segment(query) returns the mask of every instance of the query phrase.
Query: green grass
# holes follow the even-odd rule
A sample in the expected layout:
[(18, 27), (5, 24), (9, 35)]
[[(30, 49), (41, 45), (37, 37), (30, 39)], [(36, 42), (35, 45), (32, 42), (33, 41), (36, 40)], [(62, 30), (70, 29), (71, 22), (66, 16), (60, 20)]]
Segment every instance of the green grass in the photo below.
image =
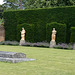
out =
[(0, 51), (6, 51), (17, 52), (21, 52), (26, 54), (27, 56), (27, 58), (32, 58), (37, 60), (33, 61), (29, 61), (17, 63), (12, 63), (0, 62), (0, 75), (75, 75), (75, 51), (73, 50), (56, 49), (48, 48), (32, 47), (16, 46), (10, 46), (0, 45)]

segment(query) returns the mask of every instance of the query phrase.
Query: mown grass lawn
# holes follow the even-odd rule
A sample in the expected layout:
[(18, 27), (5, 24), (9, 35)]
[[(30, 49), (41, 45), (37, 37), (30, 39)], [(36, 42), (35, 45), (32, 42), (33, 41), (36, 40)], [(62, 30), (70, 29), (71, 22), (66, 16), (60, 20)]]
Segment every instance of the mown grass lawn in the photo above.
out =
[(0, 62), (0, 75), (75, 75), (75, 50), (71, 50), (57, 49), (47, 48), (33, 47), (17, 46), (12, 46), (0, 45), (0, 51), (5, 51), (18, 52), (25, 53), (27, 56), (27, 58), (32, 58), (37, 60), (33, 61), (29, 61), (17, 63), (12, 63)]

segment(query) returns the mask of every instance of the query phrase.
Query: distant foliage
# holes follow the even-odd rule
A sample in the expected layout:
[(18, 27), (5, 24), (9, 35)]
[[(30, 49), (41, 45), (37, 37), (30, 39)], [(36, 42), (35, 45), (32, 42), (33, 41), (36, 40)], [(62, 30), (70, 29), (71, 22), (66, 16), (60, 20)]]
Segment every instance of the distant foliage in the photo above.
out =
[[(75, 0), (22, 0), (22, 8), (25, 9), (32, 9), (43, 8), (54, 7), (67, 6), (74, 6), (75, 4)], [(20, 9), (20, 6), (21, 0), (3, 0), (5, 3), (1, 6), (6, 10), (10, 10), (14, 9), (15, 10)]]
[(66, 24), (63, 24), (55, 22), (50, 22), (52, 23), (48, 23), (46, 26), (46, 38), (49, 43), (51, 41), (51, 37), (53, 28), (55, 28), (57, 32), (56, 33), (56, 41), (57, 43), (62, 42), (66, 42)]
[(0, 19), (0, 26), (2, 24), (3, 20), (4, 19)]
[(71, 43), (75, 43), (75, 27), (71, 27), (71, 36), (70, 41)]
[(3, 9), (2, 5), (0, 5), (0, 6), (0, 19), (2, 19), (3, 15), (2, 17)]
[(23, 5), (27, 8), (25, 9), (31, 9), (44, 8), (53, 7), (66, 6), (71, 6), (75, 5), (74, 1), (75, 2), (74, 0), (26, 0), (25, 4)]

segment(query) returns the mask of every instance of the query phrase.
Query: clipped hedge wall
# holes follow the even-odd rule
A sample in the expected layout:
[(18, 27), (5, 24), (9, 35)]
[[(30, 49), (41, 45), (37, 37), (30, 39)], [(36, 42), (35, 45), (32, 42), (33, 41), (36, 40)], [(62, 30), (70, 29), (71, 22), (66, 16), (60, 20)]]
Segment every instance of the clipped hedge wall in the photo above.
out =
[(63, 24), (55, 22), (50, 22), (52, 23), (48, 23), (46, 26), (46, 38), (49, 43), (51, 41), (51, 37), (53, 28), (55, 28), (57, 32), (56, 35), (56, 41), (57, 43), (62, 42), (66, 42), (66, 24)]
[(22, 31), (22, 27), (24, 27), (26, 32), (25, 35), (25, 40), (27, 41), (34, 42), (34, 31), (33, 24), (28, 24), (25, 23), (17, 25), (17, 41), (20, 41), (21, 37), (21, 32), (19, 31)]
[(16, 17), (14, 11), (10, 11), (12, 12), (5, 12), (3, 16), (4, 16), (4, 22), (5, 34), (5, 40), (8, 40), (13, 41), (17, 40), (16, 37), (17, 32), (16, 34), (17, 22)]
[(37, 24), (38, 23), (34, 24), (34, 41), (37, 42), (45, 41), (46, 39), (46, 27), (44, 23), (39, 23)]
[(71, 27), (71, 36), (70, 41), (71, 43), (75, 43), (75, 27)]
[(33, 25), (35, 24), (30, 24), (24, 23), (22, 24), (17, 25), (17, 40), (18, 42), (21, 38), (21, 36), (20, 32), (22, 29), (22, 27), (24, 27), (26, 31), (26, 41), (32, 42), (36, 42), (41, 41), (44, 39), (40, 37), (44, 36), (43, 35), (43, 26), (41, 29), (42, 24), (40, 27), (39, 24)]
[(6, 40), (16, 40), (16, 36), (17, 34), (16, 33), (17, 25), (25, 23), (30, 24), (34, 24), (35, 30), (34, 29), (35, 33), (34, 35), (35, 35), (34, 39), (35, 43), (37, 41), (45, 41), (46, 39), (46, 24), (48, 23), (55, 22), (64, 24), (68, 25), (66, 26), (67, 28), (67, 35), (66, 33), (67, 37), (67, 40), (66, 38), (67, 42), (70, 42), (70, 29), (71, 27), (75, 27), (75, 7), (62, 7), (60, 8), (52, 8), (42, 9), (28, 10), (24, 10), (10, 11), (4, 12), (4, 16), (3, 14), (5, 20), (5, 24), (4, 27), (5, 25), (6, 35)]

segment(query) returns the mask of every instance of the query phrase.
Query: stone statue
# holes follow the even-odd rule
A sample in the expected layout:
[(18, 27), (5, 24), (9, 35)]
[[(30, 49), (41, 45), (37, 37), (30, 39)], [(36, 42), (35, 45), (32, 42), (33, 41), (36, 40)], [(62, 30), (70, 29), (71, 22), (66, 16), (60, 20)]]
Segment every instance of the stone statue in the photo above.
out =
[(25, 32), (26, 32), (24, 28), (22, 28), (21, 35), (21, 40), (25, 40)]
[(19, 46), (20, 45), (22, 45), (20, 46), (25, 45), (25, 34), (26, 32), (24, 28), (22, 28), (21, 34), (21, 38)]
[(56, 28), (53, 28), (52, 33), (50, 44), (50, 47), (53, 48), (56, 44), (55, 40), (56, 36), (56, 32), (58, 32), (54, 29)]
[(56, 32), (55, 28), (53, 28), (52, 33), (52, 38), (51, 36), (52, 40), (50, 41), (55, 41), (56, 36)]

